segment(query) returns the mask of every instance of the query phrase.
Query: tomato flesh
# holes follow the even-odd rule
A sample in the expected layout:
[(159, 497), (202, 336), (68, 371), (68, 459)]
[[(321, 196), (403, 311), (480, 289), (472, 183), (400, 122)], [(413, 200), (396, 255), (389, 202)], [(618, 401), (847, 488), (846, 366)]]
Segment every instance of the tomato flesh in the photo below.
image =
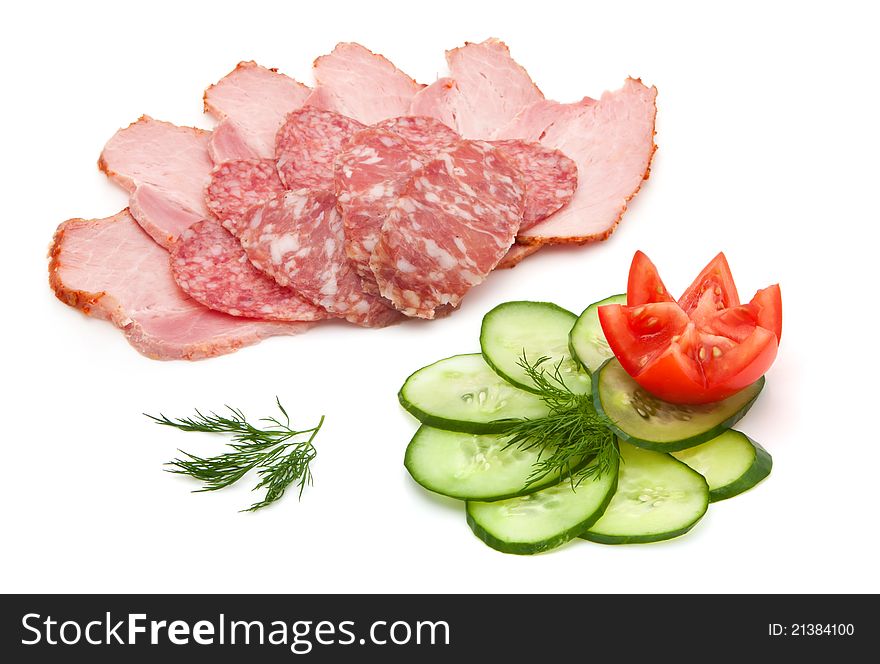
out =
[(664, 285), (654, 264), (643, 252), (637, 251), (634, 255), (629, 274), (627, 288), (627, 305), (632, 306), (660, 302), (675, 302)]
[(678, 300), (678, 303), (685, 312), (690, 314), (701, 304), (704, 299), (709, 299), (716, 305), (715, 310), (740, 305), (737, 291), (727, 260), (723, 253), (719, 253), (703, 270)]
[(709, 263), (677, 302), (669, 296), (653, 264), (643, 253), (637, 252), (630, 271), (626, 305), (607, 305), (599, 308), (599, 318), (608, 343), (623, 367), (644, 389), (660, 398), (674, 403), (695, 404), (717, 401), (728, 397), (758, 380), (775, 360), (781, 335), (782, 314), (781, 295), (778, 284), (760, 290), (748, 304), (741, 305), (726, 258), (721, 253)]

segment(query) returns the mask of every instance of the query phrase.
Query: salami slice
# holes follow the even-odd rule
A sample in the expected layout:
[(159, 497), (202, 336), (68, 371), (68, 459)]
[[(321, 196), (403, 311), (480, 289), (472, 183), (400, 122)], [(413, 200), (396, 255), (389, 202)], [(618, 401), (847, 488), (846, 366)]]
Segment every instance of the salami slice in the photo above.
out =
[(338, 157), (335, 166), (335, 184), (339, 208), (343, 221), (346, 253), (354, 269), (361, 278), (364, 290), (378, 294), (378, 289), (369, 264), (370, 256), (389, 211), (394, 205), (413, 174), (422, 168), (423, 160), (402, 137), (385, 129), (367, 128), (355, 134)]
[(333, 166), (335, 158), (347, 140), (357, 131), (365, 127), (360, 122), (335, 112), (306, 106), (289, 114), (284, 124), (278, 132), (276, 139), (276, 166), (282, 181), (287, 189), (310, 188), (333, 191)]
[(263, 203), (284, 190), (273, 160), (253, 160), (248, 159), (232, 161), (222, 164), (214, 169), (211, 174), (211, 180), (206, 191), (206, 202), (209, 209), (220, 221), (224, 227), (235, 235), (240, 233), (245, 214), (250, 207)]
[(346, 257), (342, 219), (336, 207), (336, 197), (327, 191), (301, 189), (286, 192), (249, 211), (246, 228), (239, 239), (252, 263), (265, 272), (272, 275), (280, 285), (291, 287), (313, 303), (338, 316), (365, 327), (381, 327), (399, 319), (400, 315), (379, 297), (362, 292), (360, 280)]
[(429, 158), (434, 158), (441, 151), (449, 148), (462, 139), (455, 131), (435, 118), (424, 116), (403, 116), (386, 120), (374, 125), (375, 128), (388, 130), (405, 139), (415, 150)]
[(443, 153), (412, 178), (386, 219), (371, 258), (370, 264), (381, 293), (406, 315), (434, 319), (437, 308), (447, 305), (457, 306), (466, 292), (482, 281), (506, 254), (522, 221), (524, 191), (522, 177), (514, 166), (491, 144), (480, 141), (466, 141)]
[(179, 287), (195, 300), (211, 309), (235, 316), (282, 321), (311, 321), (329, 318), (327, 312), (300, 297), (292, 290), (281, 286), (250, 263), (239, 241), (215, 220), (210, 219), (197, 222), (181, 234), (171, 250), (171, 272)]
[(576, 163), (558, 150), (545, 147), (537, 143), (518, 140), (501, 140), (492, 142), (522, 172), (526, 192), (525, 197), (522, 231), (555, 213), (569, 202), (577, 189), (578, 171)]

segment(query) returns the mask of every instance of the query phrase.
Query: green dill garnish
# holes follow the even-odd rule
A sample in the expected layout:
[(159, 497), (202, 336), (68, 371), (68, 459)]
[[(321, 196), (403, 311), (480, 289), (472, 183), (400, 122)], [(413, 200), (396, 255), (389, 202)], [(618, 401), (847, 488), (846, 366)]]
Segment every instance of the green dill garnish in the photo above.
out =
[[(615, 467), (620, 454), (606, 419), (597, 413), (590, 394), (576, 394), (566, 386), (561, 373), (562, 360), (548, 373), (543, 366), (550, 358), (542, 357), (533, 363), (529, 362), (524, 352), (518, 363), (532, 381), (539, 396), (549, 408), (550, 413), (540, 418), (511, 420), (504, 433), (508, 438), (506, 445), (525, 450), (538, 449), (539, 455), (526, 482), (526, 488), (551, 474), (558, 474), (561, 480), (569, 480), (574, 488), (584, 480), (601, 476)], [(592, 459), (593, 462), (575, 471), (585, 459)]]
[(317, 454), (313, 442), (324, 421), (323, 415), (316, 426), (298, 431), (291, 427), (288, 414), (276, 396), (276, 402), (284, 421), (274, 417), (264, 418), (258, 421), (268, 423), (262, 428), (250, 424), (241, 410), (226, 406), (228, 413), (223, 415), (212, 412), (206, 415), (198, 410), (193, 418), (171, 419), (162, 414), (157, 417), (145, 413), (153, 422), (186, 431), (232, 434), (231, 450), (216, 456), (204, 458), (179, 450), (183, 456), (168, 463), (168, 472), (186, 475), (201, 481), (204, 485), (195, 492), (218, 490), (235, 483), (254, 468), (260, 480), (253, 490), (266, 489), (264, 498), (242, 511), (256, 511), (280, 499), (291, 485), (298, 485), (300, 499), (306, 485), (313, 481), (310, 464)]

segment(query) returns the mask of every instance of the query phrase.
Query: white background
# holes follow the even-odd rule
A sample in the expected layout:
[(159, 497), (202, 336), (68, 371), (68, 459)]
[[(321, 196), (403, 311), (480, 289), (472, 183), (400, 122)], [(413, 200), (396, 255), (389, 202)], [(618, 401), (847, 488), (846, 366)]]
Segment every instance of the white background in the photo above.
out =
[[(876, 22), (865, 10), (871, 3), (733, 3), (441, 2), (217, 2), (17, 4), (5, 10), (0, 47), (4, 64), (2, 116), (3, 326), (0, 591), (511, 592), (876, 592), (880, 511), (876, 328), (878, 125)], [(340, 41), (353, 40), (384, 54), (419, 81), (430, 82), (445, 72), (443, 49), (490, 36), (502, 37), (548, 97), (569, 101), (619, 87), (630, 74), (658, 87), (657, 155), (650, 178), (610, 241), (578, 249), (546, 249), (511, 271), (494, 273), (449, 319), (373, 331), (332, 324), (203, 362), (157, 362), (138, 355), (112, 326), (60, 304), (47, 286), (46, 251), (56, 224), (69, 217), (104, 217), (124, 207), (127, 198), (94, 167), (101, 147), (114, 131), (144, 113), (181, 124), (212, 125), (201, 111), (202, 89), (248, 58), (310, 83), (310, 62)], [(752, 492), (715, 506), (689, 536), (656, 545), (609, 547), (577, 542), (544, 556), (521, 557), (498, 554), (471, 535), (459, 504), (430, 495), (409, 480), (401, 460), (416, 423), (397, 406), (396, 391), (410, 371), (449, 354), (477, 351), (480, 318), (490, 307), (510, 299), (550, 300), (577, 312), (593, 301), (624, 289), (629, 260), (637, 248), (649, 253), (672, 291), (680, 291), (717, 251), (725, 250), (743, 296), (776, 281), (782, 285), (785, 319), (782, 347), (760, 400), (740, 426), (774, 455), (772, 476)], [(326, 414), (312, 488), (256, 515), (236, 512), (256, 498), (247, 485), (212, 494), (190, 494), (193, 482), (161, 471), (178, 447), (208, 455), (221, 449), (221, 440), (152, 426), (141, 412), (181, 415), (230, 403), (254, 416), (269, 415), (276, 393), (304, 425)]]

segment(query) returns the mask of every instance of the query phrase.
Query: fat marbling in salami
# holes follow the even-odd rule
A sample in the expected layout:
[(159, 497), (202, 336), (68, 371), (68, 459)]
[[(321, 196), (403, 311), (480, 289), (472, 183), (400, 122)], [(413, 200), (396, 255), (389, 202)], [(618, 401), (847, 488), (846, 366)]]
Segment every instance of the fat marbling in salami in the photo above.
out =
[(457, 306), (466, 292), (483, 280), (505, 255), (512, 244), (522, 221), (524, 191), (521, 174), (495, 147), (483, 141), (466, 141), (444, 152), (410, 180), (405, 191), (387, 217), (369, 262), (381, 294), (407, 315), (434, 319), (437, 309), (446, 305)]

